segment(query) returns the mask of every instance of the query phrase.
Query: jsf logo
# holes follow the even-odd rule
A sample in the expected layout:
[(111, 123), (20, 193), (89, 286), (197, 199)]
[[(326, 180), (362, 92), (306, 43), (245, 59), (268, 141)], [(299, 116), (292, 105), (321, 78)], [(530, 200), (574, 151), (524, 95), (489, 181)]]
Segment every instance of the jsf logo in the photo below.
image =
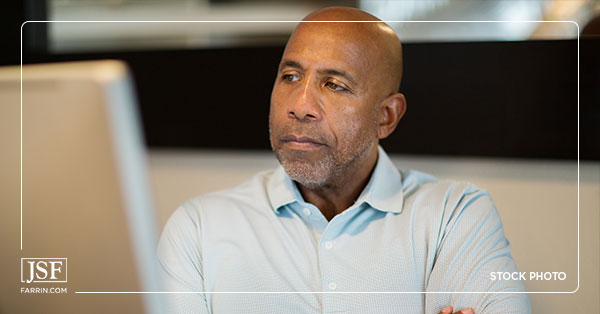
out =
[(21, 282), (27, 283), (48, 282), (67, 282), (67, 258), (21, 258)]

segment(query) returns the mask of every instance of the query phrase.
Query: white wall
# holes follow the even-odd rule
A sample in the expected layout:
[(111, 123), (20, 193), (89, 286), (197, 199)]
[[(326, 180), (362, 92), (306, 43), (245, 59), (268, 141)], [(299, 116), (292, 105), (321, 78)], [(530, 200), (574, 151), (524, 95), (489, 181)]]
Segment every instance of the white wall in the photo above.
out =
[[(399, 168), (420, 170), (439, 177), (471, 182), (490, 191), (503, 220), (507, 237), (513, 246), (512, 252), (520, 271), (531, 272), (546, 272), (559, 271), (567, 273), (567, 281), (529, 281), (525, 283), (529, 291), (574, 291), (577, 287), (578, 250), (577, 163), (560, 161), (422, 157), (392, 155), (392, 159)], [(151, 176), (157, 204), (159, 221), (162, 226), (173, 210), (186, 199), (203, 193), (233, 186), (249, 178), (258, 171), (275, 167), (279, 164), (270, 152), (178, 151), (151, 151), (150, 156)], [(580, 166), (580, 230), (580, 285), (577, 293), (565, 294), (530, 294), (534, 313), (596, 313), (600, 305), (599, 243), (600, 201), (600, 163), (582, 162)]]

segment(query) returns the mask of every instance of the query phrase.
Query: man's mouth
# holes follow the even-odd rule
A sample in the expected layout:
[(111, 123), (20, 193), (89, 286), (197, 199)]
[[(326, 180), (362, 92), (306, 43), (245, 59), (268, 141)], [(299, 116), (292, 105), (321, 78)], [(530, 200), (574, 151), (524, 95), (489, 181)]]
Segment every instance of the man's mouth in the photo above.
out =
[(318, 140), (305, 136), (286, 135), (280, 140), (283, 142), (293, 148), (304, 149), (318, 148), (319, 147), (325, 146), (325, 144), (318, 141)]

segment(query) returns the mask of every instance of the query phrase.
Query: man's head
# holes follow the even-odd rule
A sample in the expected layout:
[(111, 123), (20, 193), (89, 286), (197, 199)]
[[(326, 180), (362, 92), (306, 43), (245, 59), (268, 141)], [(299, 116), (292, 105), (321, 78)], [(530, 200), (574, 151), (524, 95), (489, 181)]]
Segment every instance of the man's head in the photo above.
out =
[[(378, 141), (392, 133), (405, 111), (406, 106), (404, 96), (398, 93), (402, 69), (401, 45), (394, 31), (387, 25), (368, 13), (357, 9), (334, 7), (320, 10), (308, 15), (291, 36), (284, 51), (272, 93), (269, 122), (271, 145), (277, 157), (290, 177), (308, 188), (319, 188), (327, 185), (344, 184), (340, 180), (348, 176), (349, 172), (357, 171), (376, 158)], [(317, 22), (313, 21), (370, 21), (366, 22)]]

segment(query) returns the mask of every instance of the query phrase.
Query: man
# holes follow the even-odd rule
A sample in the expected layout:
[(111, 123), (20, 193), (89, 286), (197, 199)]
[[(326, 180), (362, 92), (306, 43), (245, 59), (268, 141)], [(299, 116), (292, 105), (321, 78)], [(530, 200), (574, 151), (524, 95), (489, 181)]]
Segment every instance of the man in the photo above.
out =
[[(166, 225), (158, 248), (168, 290), (199, 293), (169, 294), (172, 312), (204, 313), (449, 313), (461, 309), (460, 313), (529, 313), (529, 301), (523, 286), (520, 281), (493, 281), (490, 272), (516, 271), (498, 214), (488, 194), (469, 184), (443, 181), (415, 171), (398, 172), (378, 143), (393, 131), (406, 110), (405, 97), (399, 93), (402, 65), (400, 42), (392, 29), (374, 17), (360, 10), (336, 7), (320, 10), (306, 17), (291, 36), (284, 51), (272, 93), (269, 122), (271, 145), (281, 165), (279, 169), (259, 174), (241, 186), (192, 199), (177, 210)], [(368, 21), (364, 22), (314, 22), (310, 21)]]

